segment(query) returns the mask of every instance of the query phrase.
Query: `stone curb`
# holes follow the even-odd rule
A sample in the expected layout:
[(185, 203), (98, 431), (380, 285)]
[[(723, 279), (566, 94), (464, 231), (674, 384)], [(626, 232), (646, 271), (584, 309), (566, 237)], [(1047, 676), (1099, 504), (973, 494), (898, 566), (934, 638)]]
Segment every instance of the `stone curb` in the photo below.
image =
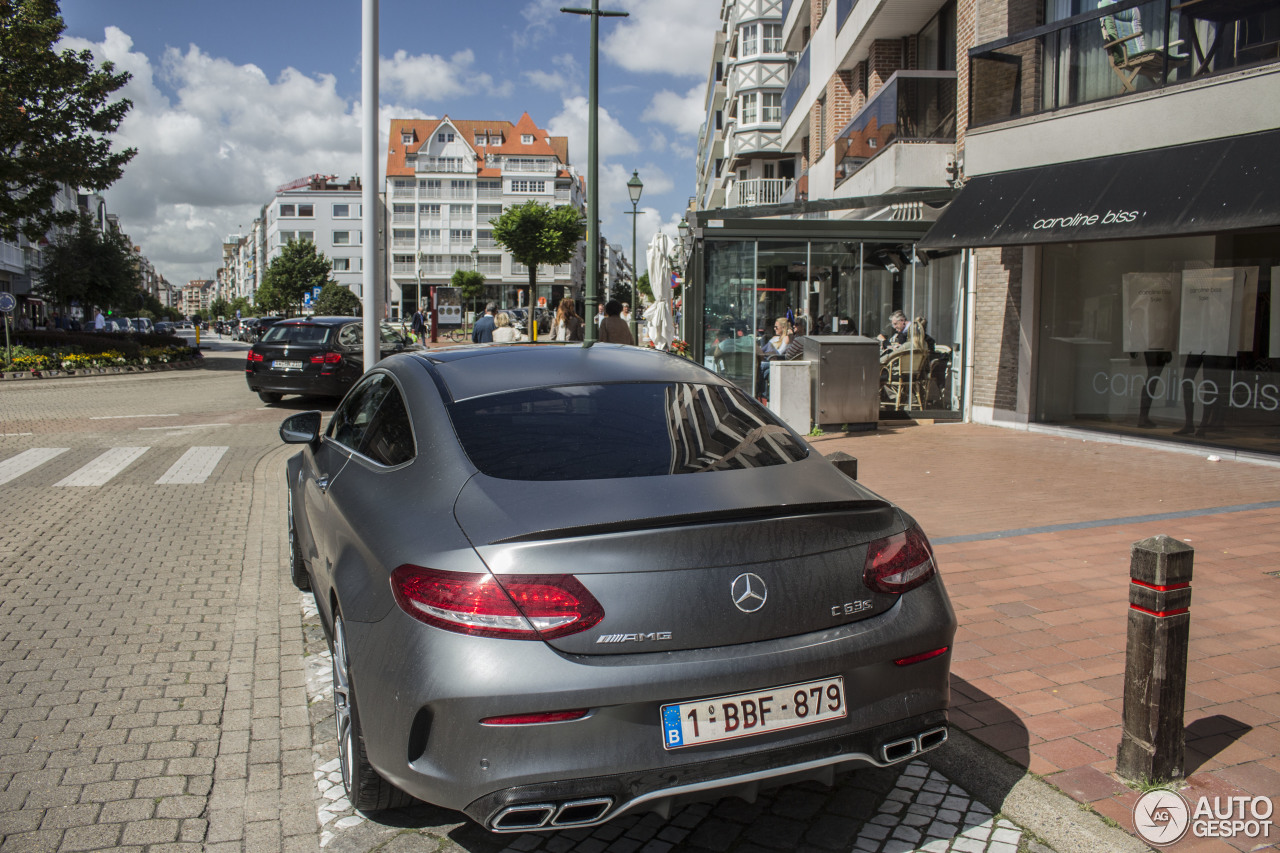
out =
[(1118, 853), (1153, 853), (1152, 849), (1124, 830), (1110, 825), (1098, 814), (1012, 762), (1008, 758), (952, 724), (949, 728), (949, 741), (941, 747), (921, 756), (925, 761), (952, 779), (962, 779), (966, 789), (993, 811), (1002, 814), (1052, 847), (1058, 853), (1095, 853), (1102, 850)]
[(157, 372), (180, 369), (189, 369), (203, 365), (204, 361), (202, 357), (176, 362), (145, 365), (129, 365), (121, 367), (97, 368), (89, 368), (74, 370), (32, 371), (16, 371), (0, 372), (0, 381), (42, 380), (78, 377), (92, 377)]

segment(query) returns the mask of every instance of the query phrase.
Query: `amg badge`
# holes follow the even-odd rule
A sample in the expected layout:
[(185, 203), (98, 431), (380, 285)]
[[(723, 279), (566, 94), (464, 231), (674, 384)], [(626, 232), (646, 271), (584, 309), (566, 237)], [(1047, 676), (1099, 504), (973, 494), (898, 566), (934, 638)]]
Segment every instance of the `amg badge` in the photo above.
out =
[(672, 637), (671, 632), (667, 631), (657, 631), (659, 632), (615, 634), (602, 635), (597, 639), (596, 644), (616, 643), (670, 641)]

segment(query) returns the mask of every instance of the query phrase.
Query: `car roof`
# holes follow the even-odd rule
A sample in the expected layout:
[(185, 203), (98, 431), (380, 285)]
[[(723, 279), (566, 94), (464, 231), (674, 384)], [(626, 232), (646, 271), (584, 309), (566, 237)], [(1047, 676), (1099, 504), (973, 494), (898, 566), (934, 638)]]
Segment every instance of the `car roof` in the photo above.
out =
[(297, 317), (279, 320), (273, 325), (292, 324), (337, 325), (353, 322), (361, 322), (362, 318), (350, 316), (312, 316), (308, 317)]
[(406, 355), (423, 361), (443, 380), (453, 401), (492, 394), (541, 387), (629, 382), (691, 382), (701, 384), (728, 385), (726, 380), (690, 360), (659, 351), (618, 344), (543, 343), (539, 344), (501, 344), (444, 348)]

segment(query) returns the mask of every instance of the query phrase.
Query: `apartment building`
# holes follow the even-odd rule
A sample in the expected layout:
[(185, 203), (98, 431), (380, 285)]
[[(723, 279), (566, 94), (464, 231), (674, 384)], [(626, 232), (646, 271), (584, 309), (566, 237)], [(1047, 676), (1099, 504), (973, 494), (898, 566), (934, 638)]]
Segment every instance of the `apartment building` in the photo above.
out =
[(235, 258), (241, 272), (238, 280), (259, 283), (265, 270), (290, 240), (307, 240), (315, 244), (316, 250), (332, 262), (332, 278), (361, 298), (364, 278), (362, 260), (364, 235), (362, 225), (362, 187), (358, 176), (339, 182), (335, 176), (315, 174), (278, 187), (272, 199), (264, 208), (260, 223), (256, 223), (250, 236), (259, 239), (249, 240)]
[(791, 60), (782, 43), (783, 0), (721, 0), (721, 27), (716, 35), (706, 88), (706, 119), (700, 129), (697, 166), (697, 205), (701, 210), (771, 204), (794, 199), (797, 156), (782, 149), (782, 97), (788, 81)]
[[(490, 222), (506, 209), (532, 199), (552, 206), (569, 205), (585, 210), (583, 182), (569, 161), (568, 138), (551, 136), (524, 113), (516, 123), (501, 120), (395, 119), (391, 122), (387, 160), (386, 200), (389, 211), (389, 304), (391, 317), (408, 316), (427, 301), (430, 287), (447, 284), (456, 270), (477, 270), (485, 276), (490, 298), (502, 305), (527, 304), (528, 272), (495, 242)], [(570, 263), (538, 269), (535, 298), (553, 304), (565, 296), (582, 297), (585, 263), (585, 248)]]
[(191, 280), (181, 290), (180, 309), (187, 317), (198, 315), (207, 320), (209, 311), (213, 302), (217, 297), (217, 284), (215, 280)]
[(971, 416), (978, 421), (1025, 428), (1082, 429), (1195, 448), (1212, 445), (1223, 455), (1280, 454), (1280, 168), (1280, 4), (1272, 0), (1202, 1), (985, 0), (960, 4), (961, 92), (958, 161), (965, 186), (916, 248), (921, 252), (967, 251), (972, 292)]

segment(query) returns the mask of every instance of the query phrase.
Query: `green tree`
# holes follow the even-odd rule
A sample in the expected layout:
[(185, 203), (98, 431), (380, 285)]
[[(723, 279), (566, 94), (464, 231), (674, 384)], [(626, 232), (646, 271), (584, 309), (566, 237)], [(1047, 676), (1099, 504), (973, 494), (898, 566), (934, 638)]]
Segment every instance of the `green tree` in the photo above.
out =
[[(296, 313), (301, 314), (303, 297), (315, 287), (323, 287), (330, 279), (332, 264), (324, 255), (316, 250), (315, 244), (308, 240), (291, 240), (277, 257), (272, 260), (265, 271), (259, 293), (266, 288), (276, 309), (287, 313), (296, 308)], [(258, 299), (259, 307), (263, 306), (263, 297), (259, 295)]]
[(43, 250), (43, 260), (37, 288), (41, 295), (65, 311), (73, 302), (78, 303), (87, 311), (91, 308), (119, 309), (124, 313), (135, 311), (145, 296), (140, 289), (141, 276), (130, 245), (123, 235), (113, 229), (101, 232), (87, 214), (81, 214), (72, 229), (63, 231)]
[[(651, 301), (654, 297), (650, 283), (648, 271), (637, 278), (636, 283), (636, 289), (639, 294), (645, 294)], [(641, 304), (638, 295), (632, 301), (633, 306)]]
[(585, 236), (585, 219), (579, 211), (566, 204), (554, 208), (531, 199), (526, 203), (508, 209), (500, 216), (491, 220), (494, 239), (511, 253), (514, 260), (528, 267), (530, 306), (536, 304), (536, 277), (538, 264), (554, 265), (566, 263), (573, 257), (579, 243)]
[(287, 312), (290, 304), (271, 280), (264, 278), (254, 295), (254, 301), (250, 316), (254, 315), (263, 316)]
[(219, 297), (211, 303), (209, 311), (210, 315), (215, 318), (220, 317), (226, 317), (230, 315), (230, 304), (224, 297)]
[(110, 61), (96, 67), (90, 50), (56, 52), (53, 47), (65, 29), (56, 0), (0, 0), (0, 238), (14, 242), (20, 232), (33, 242), (42, 238), (53, 226), (74, 227), (76, 211), (55, 211), (51, 203), (62, 185), (95, 192), (106, 188), (121, 177), (125, 165), (136, 153), (136, 148), (113, 152), (110, 139), (131, 107), (129, 99), (109, 100), (130, 78), (128, 72), (116, 74)]
[(328, 281), (323, 286), (320, 294), (314, 305), (314, 314), (324, 316), (360, 316), (362, 304), (360, 299), (348, 288), (334, 281)]
[(469, 303), (473, 312), (476, 310), (476, 303), (485, 296), (485, 276), (477, 271), (471, 270), (457, 269), (452, 276), (450, 284), (458, 288), (463, 299)]

